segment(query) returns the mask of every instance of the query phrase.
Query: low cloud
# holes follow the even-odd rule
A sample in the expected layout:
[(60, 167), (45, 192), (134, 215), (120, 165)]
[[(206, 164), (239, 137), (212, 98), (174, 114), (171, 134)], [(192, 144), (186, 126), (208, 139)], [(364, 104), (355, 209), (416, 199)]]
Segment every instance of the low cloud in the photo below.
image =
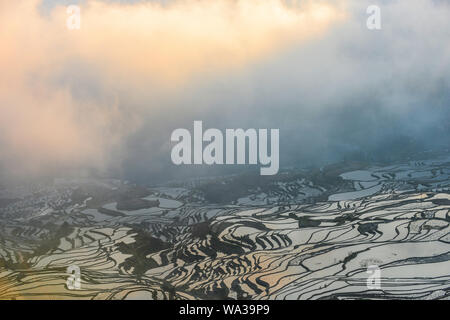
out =
[(1, 149), (0, 163), (10, 172), (36, 173), (57, 167), (66, 168), (78, 167), (119, 168), (122, 156), (120, 152), (127, 137), (140, 128), (144, 121), (151, 125), (152, 118), (172, 111), (164, 104), (165, 96), (183, 96), (182, 87), (197, 81), (207, 74), (237, 70), (264, 57), (275, 53), (282, 47), (320, 33), (329, 25), (342, 17), (342, 13), (333, 7), (322, 3), (308, 2), (297, 8), (290, 8), (275, 0), (260, 2), (246, 0), (238, 1), (217, 0), (211, 1), (177, 1), (167, 6), (151, 2), (143, 2), (127, 4), (110, 2), (90, 1), (82, 6), (82, 29), (70, 31), (65, 27), (67, 18), (66, 7), (54, 5), (46, 15), (40, 10), (41, 2), (36, 0), (3, 1), (0, 15), (2, 43), (0, 54), (0, 103), (2, 116), (0, 121)]
[(180, 174), (170, 166), (170, 132), (179, 127), (191, 128), (193, 120), (203, 120), (205, 126), (221, 128), (280, 128), (281, 164), (298, 165), (338, 159), (350, 153), (389, 153), (393, 147), (389, 144), (399, 137), (415, 142), (423, 148), (448, 141), (450, 58), (449, 30), (450, 8), (446, 2), (414, 0), (408, 1), (379, 2), (382, 12), (382, 30), (372, 32), (366, 28), (366, 1), (255, 1), (251, 0), (173, 1), (164, 5), (153, 1), (130, 2), (86, 1), (81, 4), (81, 30), (66, 29), (66, 6), (55, 5), (42, 12), (43, 2), (35, 0), (19, 0), (0, 3), (0, 32), (2, 39), (0, 54), (0, 113), (0, 165), (3, 171), (17, 176), (82, 169), (95, 169), (119, 176), (163, 179)]

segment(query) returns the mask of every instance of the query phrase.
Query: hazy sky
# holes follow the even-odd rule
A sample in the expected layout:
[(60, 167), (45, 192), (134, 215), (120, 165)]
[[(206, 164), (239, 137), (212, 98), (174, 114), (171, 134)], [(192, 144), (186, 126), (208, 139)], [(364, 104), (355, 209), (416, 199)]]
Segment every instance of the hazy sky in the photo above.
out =
[[(388, 153), (411, 140), (421, 149), (449, 144), (450, 62), (450, 1), (414, 0), (384, 1), (344, 0), (339, 1), (219, 0), (156, 1), (107, 1), (1, 0), (0, 5), (0, 149), (0, 165), (3, 171), (15, 175), (48, 173), (56, 169), (94, 168), (127, 177), (153, 177), (174, 176), (170, 161), (170, 132), (179, 127), (192, 129), (193, 120), (202, 120), (206, 127), (229, 128), (280, 128), (280, 160), (282, 165), (299, 165), (340, 158), (355, 152)], [(81, 30), (66, 29), (66, 4), (81, 2)], [(371, 4), (379, 4), (382, 15), (382, 29), (375, 31), (366, 28), (366, 7)]]

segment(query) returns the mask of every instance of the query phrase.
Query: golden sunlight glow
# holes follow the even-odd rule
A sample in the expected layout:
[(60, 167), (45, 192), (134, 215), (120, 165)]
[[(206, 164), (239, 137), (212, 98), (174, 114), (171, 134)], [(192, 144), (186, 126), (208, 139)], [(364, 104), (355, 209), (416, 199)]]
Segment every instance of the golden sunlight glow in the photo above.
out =
[[(179, 0), (165, 6), (150, 2), (127, 4), (91, 0), (81, 7), (81, 30), (70, 30), (65, 26), (68, 16), (65, 5), (52, 8), (50, 15), (43, 15), (40, 10), (41, 0), (2, 1), (0, 13), (0, 35), (2, 40), (0, 52), (0, 135), (11, 159), (4, 160), (15, 162), (22, 159), (21, 169), (28, 166), (40, 168), (44, 165), (52, 165), (49, 161), (77, 165), (81, 163), (102, 163), (110, 147), (139, 126), (138, 112), (119, 113), (114, 102), (116, 93), (113, 88), (119, 87), (131, 96), (136, 96), (136, 92), (148, 92), (148, 88), (167, 94), (185, 84), (218, 72), (233, 72), (290, 46), (321, 35), (333, 24), (344, 18), (344, 12), (340, 6), (328, 4), (324, 1), (302, 1), (300, 6), (288, 7), (280, 0)], [(62, 74), (72, 80), (80, 62), (94, 73), (104, 90), (111, 90), (108, 98), (91, 101), (80, 101), (73, 97), (70, 89), (56, 82)], [(80, 114), (89, 112), (89, 118), (79, 122)]]

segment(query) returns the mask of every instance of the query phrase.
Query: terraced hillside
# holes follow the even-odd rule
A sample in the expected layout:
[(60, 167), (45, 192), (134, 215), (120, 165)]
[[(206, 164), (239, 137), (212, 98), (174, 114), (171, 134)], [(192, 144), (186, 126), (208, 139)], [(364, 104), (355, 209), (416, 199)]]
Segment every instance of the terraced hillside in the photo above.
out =
[[(288, 171), (269, 181), (242, 177), (221, 178), (197, 184), (145, 188), (115, 180), (58, 180), (51, 184), (2, 191), (0, 214), (0, 299), (62, 298), (77, 299), (303, 299), (390, 298), (429, 299), (448, 299), (450, 295), (450, 157), (424, 161), (416, 161), (388, 166), (370, 166), (366, 164), (340, 164), (309, 172)], [(381, 271), (381, 289), (368, 289), (366, 284), (370, 265), (377, 265)], [(76, 265), (80, 268), (81, 286), (80, 290), (69, 290), (67, 267)]]

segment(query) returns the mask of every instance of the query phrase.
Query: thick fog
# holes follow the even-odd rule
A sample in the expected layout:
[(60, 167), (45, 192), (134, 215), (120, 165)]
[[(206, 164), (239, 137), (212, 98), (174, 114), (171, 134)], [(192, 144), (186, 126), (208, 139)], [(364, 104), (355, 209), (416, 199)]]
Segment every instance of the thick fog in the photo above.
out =
[[(81, 2), (81, 30), (66, 29), (66, 2), (18, 0), (0, 2), (0, 31), (2, 39), (0, 54), (0, 164), (3, 176), (32, 177), (41, 175), (98, 174), (148, 182), (169, 180), (200, 174), (221, 174), (225, 168), (218, 166), (206, 168), (176, 167), (171, 162), (171, 132), (178, 127), (192, 130), (194, 120), (202, 120), (205, 128), (275, 128), (280, 130), (280, 166), (311, 166), (346, 159), (384, 161), (417, 151), (446, 149), (450, 141), (450, 3), (446, 1), (418, 0), (386, 1), (283, 1), (223, 0), (193, 1), (87, 1)], [(381, 7), (381, 30), (369, 30), (366, 25), (368, 6), (373, 4)]]

